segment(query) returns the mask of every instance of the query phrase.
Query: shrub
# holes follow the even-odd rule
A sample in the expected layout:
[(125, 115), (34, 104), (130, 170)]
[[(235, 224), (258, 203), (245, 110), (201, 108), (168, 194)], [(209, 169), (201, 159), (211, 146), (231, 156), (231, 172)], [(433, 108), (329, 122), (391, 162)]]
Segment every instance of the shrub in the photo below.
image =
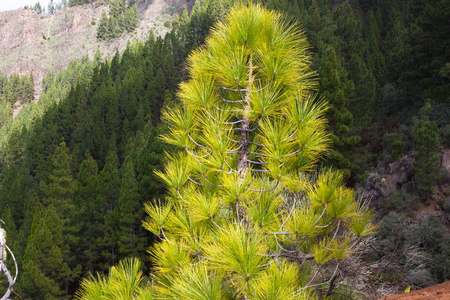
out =
[(406, 193), (402, 191), (396, 191), (389, 197), (381, 199), (378, 205), (381, 210), (382, 214), (386, 214), (391, 211), (399, 212), (403, 212), (407, 211), (416, 210), (419, 208), (420, 202), (415, 199), (413, 195)]

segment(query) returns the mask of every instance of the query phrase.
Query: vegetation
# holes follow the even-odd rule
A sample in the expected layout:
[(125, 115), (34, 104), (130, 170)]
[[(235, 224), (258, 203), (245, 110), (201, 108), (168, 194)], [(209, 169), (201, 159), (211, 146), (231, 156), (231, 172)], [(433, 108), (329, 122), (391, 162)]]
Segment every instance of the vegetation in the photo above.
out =
[(103, 299), (107, 300), (124, 299), (148, 300), (153, 299), (152, 295), (153, 293), (146, 282), (142, 270), (142, 263), (136, 259), (129, 259), (122, 261), (116, 266), (111, 267), (109, 274), (107, 278), (97, 277), (92, 276), (83, 280), (81, 284), (82, 292), (77, 292), (77, 299)]
[(440, 159), (438, 155), (437, 156), (440, 144), (438, 131), (436, 123), (429, 120), (429, 115), (431, 111), (430, 104), (426, 103), (425, 107), (421, 111), (420, 119), (417, 120), (414, 128), (414, 138), (416, 154), (415, 161), (416, 182), (418, 186), (419, 192), (421, 194), (429, 201), (431, 194), (436, 188), (437, 183), (440, 178)]
[(13, 113), (13, 109), (31, 102), (34, 100), (34, 83), (32, 72), (29, 77), (27, 76), (20, 76), (14, 73), (9, 78), (6, 76), (0, 73), (0, 108), (1, 106), (0, 115), (0, 128), (4, 125), (12, 120)]
[(47, 12), (45, 8), (46, 7), (42, 7), (39, 1), (31, 8), (36, 11), (37, 14), (42, 15), (47, 13), (51, 15), (56, 14), (56, 12), (66, 7), (67, 7), (67, 0), (62, 0), (59, 2), (55, 2), (54, 0), (50, 0), (47, 7)]
[[(0, 226), (0, 275), (3, 274), (6, 278), (7, 283), (6, 286), (6, 290), (3, 294), (1, 298), (8, 299), (11, 294), (14, 293), (14, 288), (15, 282), (17, 278), (18, 272), (18, 268), (17, 263), (13, 254), (10, 249), (7, 245), (6, 240), (7, 235), (5, 230)], [(15, 274), (10, 266), (13, 264), (9, 264), (10, 261), (13, 261), (15, 265)], [(3, 223), (3, 222), (0, 218), (0, 224)], [(12, 257), (9, 259), (7, 258)]]
[(118, 37), (124, 32), (131, 32), (138, 26), (139, 22), (139, 16), (137, 10), (136, 4), (126, 6), (125, 0), (115, 0), (110, 2), (110, 8), (109, 17), (104, 10), (97, 28), (97, 39), (102, 40), (110, 40)]
[(160, 168), (165, 147), (157, 138), (164, 127), (159, 124), (160, 109), (172, 96), (179, 79), (179, 70), (174, 58), (181, 56), (175, 51), (176, 39), (172, 33), (163, 38), (150, 36), (147, 42), (130, 45), (121, 56), (118, 52), (110, 61), (103, 61), (99, 52), (93, 62), (86, 59), (71, 63), (68, 69), (56, 75), (50, 74), (43, 80), (43, 92), (38, 102), (27, 105), (17, 118), (3, 127), (6, 138), (2, 140), (1, 185), (1, 216), (10, 215), (8, 234), (16, 237), (15, 252), (24, 271), (16, 285), (16, 290), (24, 297), (48, 298), (61, 299), (73, 295), (78, 286), (78, 279), (87, 272), (103, 271), (130, 255), (136, 255), (143, 260), (152, 238), (141, 226), (143, 215), (143, 203), (164, 193), (163, 185), (153, 179), (153, 169)]
[(81, 5), (90, 3), (94, 2), (91, 0), (69, 0), (68, 3), (69, 8), (71, 6)]
[[(123, 261), (108, 277), (90, 277), (83, 282), (114, 282), (124, 269), (138, 275), (136, 260), (122, 261), (128, 257), (140, 258), (143, 275), (155, 267), (154, 293), (143, 294), (152, 280), (139, 274), (140, 282), (131, 293), (137, 298), (171, 294), (163, 284), (175, 284), (180, 290), (193, 291), (195, 282), (206, 291), (222, 293), (225, 286), (237, 296), (263, 294), (243, 272), (224, 263), (222, 268), (215, 268), (225, 257), (212, 255), (213, 249), (232, 247), (239, 238), (257, 244), (256, 250), (266, 255), (279, 255), (276, 267), (271, 256), (256, 256), (263, 262), (250, 273), (267, 290), (276, 287), (267, 278), (279, 278), (279, 288), (293, 275), (291, 267), (303, 256), (310, 271), (282, 291), (287, 292), (320, 269), (310, 285), (331, 280), (326, 284), (315, 286), (318, 296), (334, 291), (345, 295), (382, 298), (385, 294), (404, 291), (408, 285), (415, 289), (448, 280), (448, 235), (443, 224), (450, 214), (448, 176), (444, 171), (439, 179), (439, 152), (450, 145), (449, 58), (448, 0), (418, 1), (395, 0), (385, 1), (266, 0), (263, 6), (283, 13), (282, 24), (288, 28), (297, 21), (301, 23), (310, 44), (308, 55), (293, 60), (280, 54), (293, 67), (303, 62), (308, 78), (263, 72), (264, 68), (253, 69), (253, 84), (246, 77), (251, 69), (243, 67), (251, 61), (258, 65), (276, 52), (266, 51), (259, 57), (255, 56), (259, 48), (240, 60), (241, 64), (226, 63), (236, 53), (215, 38), (206, 39), (216, 21), (222, 20), (234, 3), (230, 0), (204, 0), (189, 4), (172, 22), (173, 31), (164, 37), (149, 36), (148, 41), (129, 43), (124, 53), (115, 53), (106, 61), (98, 51), (93, 60), (84, 57), (57, 74), (50, 72), (43, 81), (39, 101), (35, 103), (33, 76), (0, 75), (0, 214), (12, 249), (22, 270), (15, 287), (23, 299), (38, 298), (59, 299), (72, 297), (85, 274), (103, 273)], [(294, 236), (277, 234), (281, 225), (287, 230), (295, 216), (300, 220), (315, 220), (323, 213), (313, 195), (323, 182), (335, 182), (336, 189), (349, 201), (349, 211), (363, 208), (354, 202), (350, 186), (360, 187), (371, 181), (383, 195), (372, 201), (380, 219), (377, 239), (365, 247), (364, 262), (347, 253), (345, 259), (337, 260), (333, 240), (334, 232), (314, 227), (297, 246)], [(126, 31), (125, 14), (108, 25), (114, 11), (123, 4), (116, 1), (111, 4), (104, 40), (112, 39)], [(332, 221), (327, 228), (336, 230), (336, 243), (354, 239), (349, 222)], [(301, 108), (314, 114), (314, 126), (292, 131), (299, 123), (287, 121)], [(198, 266), (187, 266), (183, 277), (177, 268), (165, 268), (174, 262), (160, 258), (164, 251), (173, 251), (175, 257), (194, 263), (202, 259)], [(242, 148), (240, 140), (248, 140), (248, 162), (243, 175), (224, 174), (236, 170)], [(146, 221), (153, 234), (142, 229), (145, 202), (153, 216), (167, 212), (161, 231), (155, 218)], [(240, 180), (250, 185), (238, 202), (230, 196), (231, 184)], [(426, 203), (439, 217), (417, 219)], [(315, 143), (302, 148), (298, 140), (308, 140), (313, 133), (325, 138)], [(170, 179), (176, 166), (185, 170), (179, 182)], [(334, 196), (316, 225), (330, 217)], [(286, 88), (286, 80), (294, 86), (307, 85), (300, 93)], [(239, 134), (245, 120), (252, 130), (247, 136)], [(173, 122), (177, 116), (186, 123), (187, 133)], [(275, 140), (289, 137), (289, 130), (296, 139), (278, 145)], [(398, 163), (407, 170), (399, 174), (389, 174)], [(243, 105), (248, 84), (251, 103), (248, 108)], [(243, 102), (230, 103), (207, 95), (211, 91), (227, 100)], [(222, 74), (234, 65), (240, 76)], [(167, 181), (166, 186), (154, 176), (155, 169)], [(176, 145), (165, 145), (157, 137), (161, 135)], [(6, 291), (8, 281), (1, 277), (0, 288)], [(149, 262), (146, 250), (153, 249), (153, 261)], [(251, 40), (247, 40), (241, 52), (249, 51)], [(181, 78), (187, 81), (180, 86), (179, 97), (175, 95)], [(206, 100), (196, 102), (194, 90)], [(82, 4), (87, 1), (69, 1), (69, 6)], [(188, 224), (197, 234), (187, 236)], [(336, 266), (342, 280), (332, 276)], [(396, 193), (389, 192), (388, 183), (396, 187)], [(331, 247), (320, 247), (328, 237)], [(170, 151), (163, 168), (164, 151)], [(206, 69), (205, 62), (220, 69)], [(355, 216), (343, 216), (341, 220), (352, 220)], [(264, 214), (267, 204), (273, 214)], [(22, 108), (14, 118), (13, 109)], [(193, 50), (194, 54), (186, 61), (186, 55)], [(200, 252), (185, 251), (190, 246)], [(280, 270), (285, 270), (286, 277), (280, 277)]]

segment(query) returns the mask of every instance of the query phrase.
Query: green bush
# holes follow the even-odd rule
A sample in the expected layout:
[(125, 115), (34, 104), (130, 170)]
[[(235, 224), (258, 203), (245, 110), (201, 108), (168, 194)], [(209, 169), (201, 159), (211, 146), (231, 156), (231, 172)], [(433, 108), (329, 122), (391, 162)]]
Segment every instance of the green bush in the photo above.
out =
[(378, 204), (379, 209), (380, 209), (382, 214), (387, 214), (391, 211), (400, 212), (405, 212), (414, 210), (418, 210), (420, 204), (418, 200), (415, 199), (413, 195), (400, 191), (395, 191), (391, 196), (386, 198), (382, 198)]
[(417, 244), (428, 252), (434, 253), (439, 252), (440, 248), (440, 244), (445, 238), (445, 229), (440, 222), (438, 218), (432, 215), (426, 219), (414, 224), (412, 224), (405, 229), (405, 239), (408, 244)]
[(398, 248), (403, 244), (404, 240), (404, 234), (403, 230), (405, 227), (405, 223), (406, 221), (403, 215), (393, 211), (390, 211), (384, 218), (380, 220), (379, 224), (379, 228), (377, 236), (380, 238), (385, 240), (385, 246), (389, 251), (393, 251)]
[(432, 215), (426, 219), (418, 223), (410, 225), (405, 231), (405, 241), (409, 244), (416, 244), (420, 246), (430, 258), (429, 267), (431, 273), (437, 282), (443, 282), (450, 279), (450, 235), (446, 228), (436, 216)]
[(166, 28), (170, 28), (171, 26), (171, 22), (168, 20), (167, 19), (164, 23), (164, 25)]
[[(408, 259), (408, 249), (412, 249), (417, 248), (422, 257), (418, 260), (424, 259), (426, 263), (426, 273), (430, 272), (434, 280), (439, 283), (450, 280), (450, 235), (445, 227), (441, 222), (438, 217), (432, 215), (422, 221), (414, 222), (410, 222), (405, 219), (403, 215), (391, 210), (379, 223), (378, 238), (378, 242), (381, 246), (381, 252), (388, 253), (394, 252), (394, 255), (398, 255), (398, 261), (402, 264), (406, 264)], [(414, 269), (417, 265), (410, 265), (408, 273), (414, 273)]]
[(444, 282), (450, 280), (450, 239), (448, 233), (445, 239), (440, 243), (440, 247), (441, 251), (433, 256), (432, 262), (430, 264), (430, 270), (434, 278), (439, 282)]

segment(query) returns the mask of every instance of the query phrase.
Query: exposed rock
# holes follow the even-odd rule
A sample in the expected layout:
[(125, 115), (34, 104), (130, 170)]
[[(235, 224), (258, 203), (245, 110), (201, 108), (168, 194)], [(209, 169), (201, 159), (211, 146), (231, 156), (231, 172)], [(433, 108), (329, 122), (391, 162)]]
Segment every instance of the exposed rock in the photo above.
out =
[(414, 193), (416, 190), (416, 188), (413, 182), (411, 181), (406, 183), (401, 186), (401, 191), (405, 193), (410, 194)]
[(363, 189), (363, 198), (377, 200), (382, 197), (390, 197), (394, 191), (401, 189), (411, 193), (414, 189), (414, 185), (411, 181), (414, 169), (413, 164), (414, 159), (413, 159), (412, 155), (407, 155), (400, 159), (389, 164), (381, 162), (377, 167), (377, 172), (370, 175)]
[(386, 175), (382, 177), (381, 178), (380, 182), (376, 187), (382, 196), (385, 197), (389, 197), (397, 188), (397, 182), (395, 177), (397, 177), (394, 175)]
[(432, 300), (439, 300), (450, 299), (450, 280), (441, 284), (423, 289), (422, 290), (414, 291), (409, 293), (405, 293), (397, 295), (392, 295), (384, 297), (380, 300)]
[(442, 172), (446, 172), (449, 176), (450, 174), (450, 149), (446, 149), (443, 153), (442, 158), (442, 164), (441, 166)]
[(402, 173), (397, 173), (395, 177), (395, 181), (401, 186), (408, 182), (408, 181), (410, 177), (408, 173), (406, 172), (400, 172)]
[(388, 165), (386, 169), (386, 173), (389, 174), (391, 174), (399, 170), (400, 168), (401, 161), (395, 161), (389, 164)]
[(442, 208), (444, 212), (444, 218), (446, 222), (450, 225), (450, 197), (447, 197), (444, 201)]

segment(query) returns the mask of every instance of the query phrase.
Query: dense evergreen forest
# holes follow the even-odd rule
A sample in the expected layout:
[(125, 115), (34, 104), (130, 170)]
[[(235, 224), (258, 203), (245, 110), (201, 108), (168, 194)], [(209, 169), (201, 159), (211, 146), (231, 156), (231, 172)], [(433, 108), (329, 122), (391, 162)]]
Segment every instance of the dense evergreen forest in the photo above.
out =
[[(172, 22), (172, 31), (164, 37), (155, 37), (151, 32), (147, 41), (129, 43), (125, 51), (106, 59), (98, 51), (92, 61), (87, 57), (79, 61), (72, 61), (67, 69), (57, 74), (49, 73), (42, 83), (43, 89), (38, 101), (34, 102), (33, 76), (0, 75), (0, 215), (4, 223), (8, 244), (17, 258), (20, 274), (14, 289), (24, 299), (69, 299), (76, 293), (81, 279), (89, 273), (107, 273), (111, 266), (126, 258), (135, 257), (143, 261), (146, 274), (152, 267), (147, 251), (158, 238), (142, 227), (145, 203), (155, 203), (167, 194), (165, 186), (153, 173), (165, 164), (164, 152), (174, 150), (158, 138), (169, 130), (162, 117), (166, 108), (178, 105), (179, 82), (187, 79), (186, 58), (190, 51), (203, 46), (211, 27), (227, 13), (235, 1), (197, 0), (189, 10), (185, 8)], [(401, 0), (343, 1), (313, 0), (268, 0), (260, 2), (267, 8), (283, 12), (285, 24), (300, 23), (309, 42), (313, 68), (319, 83), (319, 94), (329, 102), (327, 129), (332, 131), (333, 150), (320, 161), (320, 166), (341, 169), (348, 187), (363, 186), (375, 169), (410, 155), (414, 156), (414, 187), (396, 192), (373, 203), (379, 229), (368, 259), (373, 265), (377, 260), (391, 263), (369, 279), (366, 286), (375, 287), (388, 283), (392, 286), (421, 288), (450, 279), (450, 237), (444, 221), (435, 217), (418, 220), (410, 217), (418, 207), (431, 201), (448, 216), (450, 211), (448, 175), (439, 174), (441, 149), (450, 147), (450, 66), (449, 59), (450, 13), (448, 0), (412, 1)], [(105, 15), (98, 26), (98, 38), (107, 40), (133, 30), (136, 25), (135, 5), (121, 13), (111, 10), (109, 18)], [(12, 111), (19, 105), (24, 106), (15, 118)], [(68, 6), (90, 2), (69, 0)], [(362, 296), (366, 291), (356, 291), (350, 297)], [(112, 29), (114, 18), (122, 20)], [(115, 1), (118, 10), (125, 1)], [(5, 288), (8, 282), (1, 280), (0, 287)], [(407, 260), (412, 254), (417, 260)]]
[(174, 34), (169, 34), (164, 38), (151, 36), (147, 42), (130, 45), (121, 56), (118, 52), (108, 63), (97, 56), (93, 62), (86, 59), (71, 64), (69, 68), (56, 76), (49, 74), (44, 80), (44, 90), (38, 103), (29, 106), (23, 128), (14, 128), (2, 154), (2, 215), (9, 238), (16, 240), (16, 253), (23, 275), (16, 288), (23, 296), (59, 298), (74, 293), (79, 278), (88, 271), (104, 271), (121, 259), (130, 256), (146, 257), (145, 251), (152, 237), (140, 226), (143, 215), (143, 203), (163, 194), (162, 184), (153, 179), (153, 170), (161, 165), (165, 147), (157, 137), (162, 129), (159, 119), (160, 111), (165, 102), (170, 102), (180, 78), (179, 71), (182, 56), (177, 52), (178, 42)]

